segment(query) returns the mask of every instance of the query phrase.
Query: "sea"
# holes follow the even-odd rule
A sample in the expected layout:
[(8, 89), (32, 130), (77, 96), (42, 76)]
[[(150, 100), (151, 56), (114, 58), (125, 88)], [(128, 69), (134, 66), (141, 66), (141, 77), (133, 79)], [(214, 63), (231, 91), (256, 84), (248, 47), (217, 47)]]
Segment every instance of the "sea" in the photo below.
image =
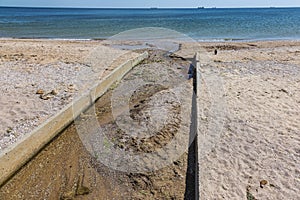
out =
[(38, 8), (0, 7), (0, 37), (5, 38), (37, 38), (60, 39), (107, 39), (117, 34), (127, 31), (149, 27), (158, 27), (173, 30), (193, 39), (199, 41), (228, 41), (251, 40), (300, 40), (300, 8), (214, 8), (168, 9), (153, 8), (145, 9), (109, 9), (87, 8)]

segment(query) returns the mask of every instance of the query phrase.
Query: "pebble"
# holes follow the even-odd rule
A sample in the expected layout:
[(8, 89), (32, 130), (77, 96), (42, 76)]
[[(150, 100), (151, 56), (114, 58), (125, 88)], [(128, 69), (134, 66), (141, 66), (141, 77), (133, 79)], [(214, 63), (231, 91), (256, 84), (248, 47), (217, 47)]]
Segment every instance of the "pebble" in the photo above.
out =
[(52, 90), (50, 94), (55, 95), (59, 94), (58, 93), (58, 91), (54, 89), (55, 90)]
[(80, 188), (79, 186), (76, 192), (76, 195), (86, 195), (90, 193), (90, 189), (89, 188), (84, 186), (80, 186)]
[(14, 130), (10, 127), (8, 127), (6, 131), (8, 134), (12, 132)]
[(267, 185), (268, 181), (266, 180), (261, 180), (260, 183), (260, 187), (263, 188), (263, 186)]
[(36, 92), (36, 94), (40, 94), (40, 95), (44, 94), (44, 90), (40, 89), (39, 88)]
[(67, 88), (66, 92), (73, 92), (77, 90), (77, 89), (76, 85), (70, 84)]
[(45, 94), (47, 95), (40, 95), (40, 98), (44, 100), (48, 100), (52, 98), (53, 96), (49, 94)]
[(75, 195), (74, 194), (71, 190), (70, 192), (68, 192), (62, 195), (60, 199), (63, 200), (72, 200)]

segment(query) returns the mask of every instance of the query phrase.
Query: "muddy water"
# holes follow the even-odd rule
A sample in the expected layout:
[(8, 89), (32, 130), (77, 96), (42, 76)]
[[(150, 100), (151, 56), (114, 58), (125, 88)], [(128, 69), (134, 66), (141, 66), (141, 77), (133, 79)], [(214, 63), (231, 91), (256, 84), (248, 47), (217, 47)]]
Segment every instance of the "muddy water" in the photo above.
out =
[[(57, 137), (0, 189), (0, 199), (116, 199), (183, 199), (186, 192), (187, 156), (189, 141), (189, 133), (192, 86), (185, 78), (189, 65), (186, 61), (171, 59), (165, 56), (163, 51), (151, 51), (148, 59), (134, 69), (119, 83), (97, 101), (94, 107), (82, 114), (79, 118)], [(97, 143), (98, 137), (88, 130), (95, 129), (88, 126), (94, 116), (97, 120), (97, 124), (110, 142), (110, 153), (114, 148), (119, 150), (110, 155), (102, 152), (105, 143)], [(122, 97), (116, 103), (115, 100), (127, 92), (122, 86), (136, 79), (142, 79), (144, 83), (134, 89), (128, 100), (127, 106), (123, 107)], [(129, 155), (144, 155), (138, 159), (129, 161), (124, 158)], [(120, 152), (118, 160), (110, 160)], [(129, 121), (136, 124), (125, 123), (129, 115)], [(177, 87), (175, 91), (170, 92), (171, 87)], [(156, 131), (148, 131), (152, 128)], [(117, 165), (111, 161), (117, 161)], [(142, 131), (137, 130), (142, 127)]]

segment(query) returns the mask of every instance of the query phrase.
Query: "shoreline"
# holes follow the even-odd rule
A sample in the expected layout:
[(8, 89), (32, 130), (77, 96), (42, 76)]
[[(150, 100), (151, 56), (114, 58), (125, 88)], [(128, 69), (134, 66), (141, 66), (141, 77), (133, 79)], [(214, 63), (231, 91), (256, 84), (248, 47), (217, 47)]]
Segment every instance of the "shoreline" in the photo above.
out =
[(35, 7), (27, 6), (0, 6), (0, 8), (16, 8), (43, 9), (74, 9), (101, 10), (105, 9), (110, 10), (168, 10), (172, 9), (181, 10), (193, 10), (212, 9), (289, 9), (300, 8), (299, 6), (282, 6), (276, 7), (278, 6), (272, 7), (268, 6), (252, 7), (114, 7), (65, 7), (52, 7), (40, 6)]
[[(236, 43), (255, 42), (285, 42), (283, 41), (290, 42), (300, 42), (300, 37), (298, 38), (281, 38), (275, 39), (273, 38), (267, 39), (268, 38), (244, 39), (224, 38), (222, 39), (198, 39), (190, 38), (192, 39), (197, 43)], [(22, 41), (26, 40), (41, 41), (101, 41), (110, 40), (111, 37), (105, 38), (60, 38), (40, 37), (0, 37), (0, 41), (9, 40), (22, 40)], [(142, 41), (140, 40), (123, 40), (126, 41), (133, 41), (131, 42), (138, 41)]]

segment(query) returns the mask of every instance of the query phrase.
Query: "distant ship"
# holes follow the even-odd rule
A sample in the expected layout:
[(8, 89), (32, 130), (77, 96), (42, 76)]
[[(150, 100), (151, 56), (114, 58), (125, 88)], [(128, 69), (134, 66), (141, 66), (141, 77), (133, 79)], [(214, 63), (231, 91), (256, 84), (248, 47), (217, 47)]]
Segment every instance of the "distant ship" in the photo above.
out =
[(157, 7), (153, 7), (149, 8), (152, 10), (159, 9)]
[(204, 7), (199, 7), (196, 9), (204, 9)]

